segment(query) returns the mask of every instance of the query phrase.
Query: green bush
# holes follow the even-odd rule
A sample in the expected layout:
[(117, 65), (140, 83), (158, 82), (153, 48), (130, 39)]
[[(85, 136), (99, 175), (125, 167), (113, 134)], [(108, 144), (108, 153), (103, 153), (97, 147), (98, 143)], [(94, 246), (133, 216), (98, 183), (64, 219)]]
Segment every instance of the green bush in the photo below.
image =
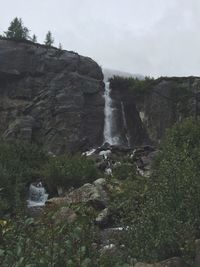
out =
[(26, 186), (31, 182), (37, 179), (42, 174), (40, 173), (42, 165), (46, 162), (47, 158), (46, 154), (40, 149), (37, 146), (29, 144), (16, 141), (8, 142), (1, 140), (0, 143), (0, 208), (0, 217), (6, 212), (10, 212), (15, 211), (22, 205), (21, 199), (24, 202), (26, 191)]
[(190, 249), (190, 244), (194, 244), (194, 240), (200, 237), (200, 193), (200, 126), (199, 122), (188, 119), (182, 123), (175, 125), (167, 134), (162, 146), (161, 151), (155, 163), (152, 176), (146, 182), (146, 191), (143, 197), (143, 203), (140, 207), (140, 212), (132, 216), (128, 223), (132, 222), (128, 236), (129, 240), (128, 247), (132, 248), (134, 256), (138, 259), (147, 260), (160, 260), (174, 256), (179, 256), (192, 257)]
[(113, 177), (114, 177), (120, 180), (124, 180), (130, 178), (134, 178), (136, 175), (136, 168), (134, 164), (127, 162), (121, 162), (120, 164), (116, 166), (113, 170)]
[(46, 214), (46, 217), (37, 221), (31, 218), (15, 218), (15, 221), (9, 222), (0, 230), (0, 266), (52, 266), (75, 267), (79, 266), (84, 267), (97, 266), (96, 252), (92, 246), (92, 244), (95, 240), (94, 234), (94, 230), (87, 219), (83, 218), (78, 222), (71, 224), (64, 223), (56, 225), (51, 221), (51, 216)]
[(117, 76), (112, 77), (114, 78), (110, 78), (110, 87), (114, 90), (127, 90), (131, 92), (134, 96), (139, 96), (150, 93), (151, 91), (154, 80), (154, 78), (146, 77), (142, 80), (137, 78), (130, 77), (128, 78)]
[(95, 181), (99, 176), (99, 172), (95, 165), (93, 161), (79, 155), (72, 156), (70, 155), (64, 155), (60, 156), (49, 158), (48, 163), (44, 166), (44, 170), (43, 175), (49, 191), (51, 193), (56, 193), (58, 185), (66, 189), (73, 187), (79, 187), (85, 183), (89, 183)]

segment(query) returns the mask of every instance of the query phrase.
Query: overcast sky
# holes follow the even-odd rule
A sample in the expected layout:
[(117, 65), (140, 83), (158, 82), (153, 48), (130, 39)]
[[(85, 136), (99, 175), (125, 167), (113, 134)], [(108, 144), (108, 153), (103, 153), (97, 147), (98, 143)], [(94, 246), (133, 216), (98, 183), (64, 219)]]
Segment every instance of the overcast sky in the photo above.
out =
[(24, 25), (31, 29), (31, 34), (36, 33), (39, 42), (43, 42), (47, 31), (51, 30), (55, 39), (55, 44), (62, 43), (64, 49), (75, 51), (83, 55), (90, 56), (95, 60), (103, 67), (115, 69), (128, 72), (154, 76), (175, 76), (200, 75), (200, 0), (56, 0), (0, 0), (1, 5), (0, 28), (0, 34), (7, 29), (11, 20), (16, 16), (22, 18)]

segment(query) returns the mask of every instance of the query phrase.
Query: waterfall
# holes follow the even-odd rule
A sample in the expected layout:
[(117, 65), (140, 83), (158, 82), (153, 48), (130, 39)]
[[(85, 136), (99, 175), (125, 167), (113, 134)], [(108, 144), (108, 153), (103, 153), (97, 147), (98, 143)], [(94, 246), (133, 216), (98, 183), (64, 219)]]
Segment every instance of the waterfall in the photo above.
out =
[(115, 110), (113, 107), (112, 98), (111, 100), (110, 92), (111, 94), (110, 84), (109, 82), (105, 82), (105, 91), (104, 96), (105, 100), (104, 117), (105, 115), (104, 132), (104, 143), (108, 143), (111, 145), (119, 145), (119, 138), (117, 135), (113, 134), (114, 120), (114, 114)]
[(45, 189), (42, 185), (41, 182), (37, 184), (31, 183), (29, 189), (29, 199), (27, 200), (27, 204), (29, 208), (32, 207), (40, 206), (44, 206), (48, 198), (48, 193), (47, 195)]
[(130, 147), (130, 138), (128, 134), (128, 130), (126, 118), (125, 114), (124, 105), (123, 101), (121, 101), (121, 108), (123, 121), (125, 133), (125, 135), (127, 142), (128, 147)]

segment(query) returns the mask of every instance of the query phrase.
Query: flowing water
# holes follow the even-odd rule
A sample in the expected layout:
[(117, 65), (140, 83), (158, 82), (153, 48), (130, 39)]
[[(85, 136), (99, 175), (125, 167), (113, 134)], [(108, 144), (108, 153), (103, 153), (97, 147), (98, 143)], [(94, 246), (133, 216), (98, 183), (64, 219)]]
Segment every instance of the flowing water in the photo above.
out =
[(37, 207), (44, 206), (48, 198), (48, 193), (47, 195), (45, 189), (40, 183), (39, 185), (31, 184), (30, 183), (29, 192), (29, 199), (27, 200), (27, 204), (29, 208), (33, 207)]
[(110, 94), (111, 94), (110, 84), (111, 83), (107, 82), (105, 84), (105, 91), (104, 95), (105, 101), (104, 116), (105, 114), (104, 132), (104, 143), (108, 143), (111, 145), (120, 145), (120, 140), (119, 136), (115, 133), (114, 133), (113, 129), (115, 125), (115, 114), (116, 110), (113, 106), (113, 104), (112, 99)]
[(125, 133), (125, 135), (128, 147), (130, 147), (130, 136), (129, 138), (127, 123), (125, 114), (124, 105), (123, 101), (121, 101), (121, 108), (123, 121)]
[(130, 146), (130, 139), (128, 134), (128, 130), (127, 123), (125, 115), (124, 106), (123, 102), (121, 100), (121, 108), (120, 106), (116, 106), (116, 103), (113, 103), (113, 101), (111, 97), (111, 92), (110, 83), (106, 81), (105, 86), (105, 91), (104, 96), (105, 100), (104, 117), (105, 115), (104, 130), (104, 143), (109, 143), (110, 145), (114, 145), (118, 146), (121, 145), (125, 145)]

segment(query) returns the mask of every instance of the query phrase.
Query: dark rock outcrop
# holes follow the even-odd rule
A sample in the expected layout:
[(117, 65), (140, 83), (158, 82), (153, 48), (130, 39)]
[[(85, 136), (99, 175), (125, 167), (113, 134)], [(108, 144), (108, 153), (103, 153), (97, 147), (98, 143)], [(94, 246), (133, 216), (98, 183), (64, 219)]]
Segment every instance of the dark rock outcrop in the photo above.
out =
[(200, 77), (161, 77), (161, 78), (154, 80), (145, 88), (141, 89), (131, 90), (124, 88), (120, 88), (120, 85), (111, 91), (113, 103), (115, 110), (117, 125), (116, 124), (117, 131), (121, 132), (122, 140), (122, 144), (127, 145), (127, 138), (128, 136), (130, 146), (138, 146), (146, 144), (153, 144), (157, 145), (163, 137), (167, 128), (170, 128), (173, 124), (182, 120), (187, 117), (192, 116), (194, 117), (200, 115), (200, 103), (199, 99), (200, 91)]
[(133, 95), (127, 90), (120, 90), (120, 87), (119, 90), (112, 90), (111, 92), (111, 96), (113, 103), (115, 123), (115, 126), (113, 130), (115, 132), (117, 132), (120, 137), (120, 144), (124, 146), (128, 146), (132, 147), (139, 146), (147, 144), (151, 144), (151, 142), (149, 138), (146, 130), (143, 124), (138, 111), (135, 104), (134, 99), (134, 95)]
[(195, 117), (198, 112), (198, 101), (197, 101), (200, 82), (200, 77), (175, 77), (167, 78), (163, 77), (153, 81), (151, 85), (144, 95), (139, 97), (135, 97), (134, 102), (139, 113), (144, 126), (147, 131), (149, 137), (156, 145), (162, 139), (167, 129), (171, 127), (174, 123), (182, 121), (185, 118), (190, 116)]
[(102, 144), (104, 121), (104, 100), (102, 96), (104, 91), (103, 76), (101, 69), (92, 59), (78, 55), (77, 53), (59, 50), (55, 48), (50, 48), (40, 45), (31, 43), (6, 40), (0, 40), (0, 136), (7, 138), (17, 138), (25, 140), (29, 142), (36, 142), (42, 145), (48, 150), (56, 154), (68, 151), (72, 152), (85, 149), (94, 146)]

